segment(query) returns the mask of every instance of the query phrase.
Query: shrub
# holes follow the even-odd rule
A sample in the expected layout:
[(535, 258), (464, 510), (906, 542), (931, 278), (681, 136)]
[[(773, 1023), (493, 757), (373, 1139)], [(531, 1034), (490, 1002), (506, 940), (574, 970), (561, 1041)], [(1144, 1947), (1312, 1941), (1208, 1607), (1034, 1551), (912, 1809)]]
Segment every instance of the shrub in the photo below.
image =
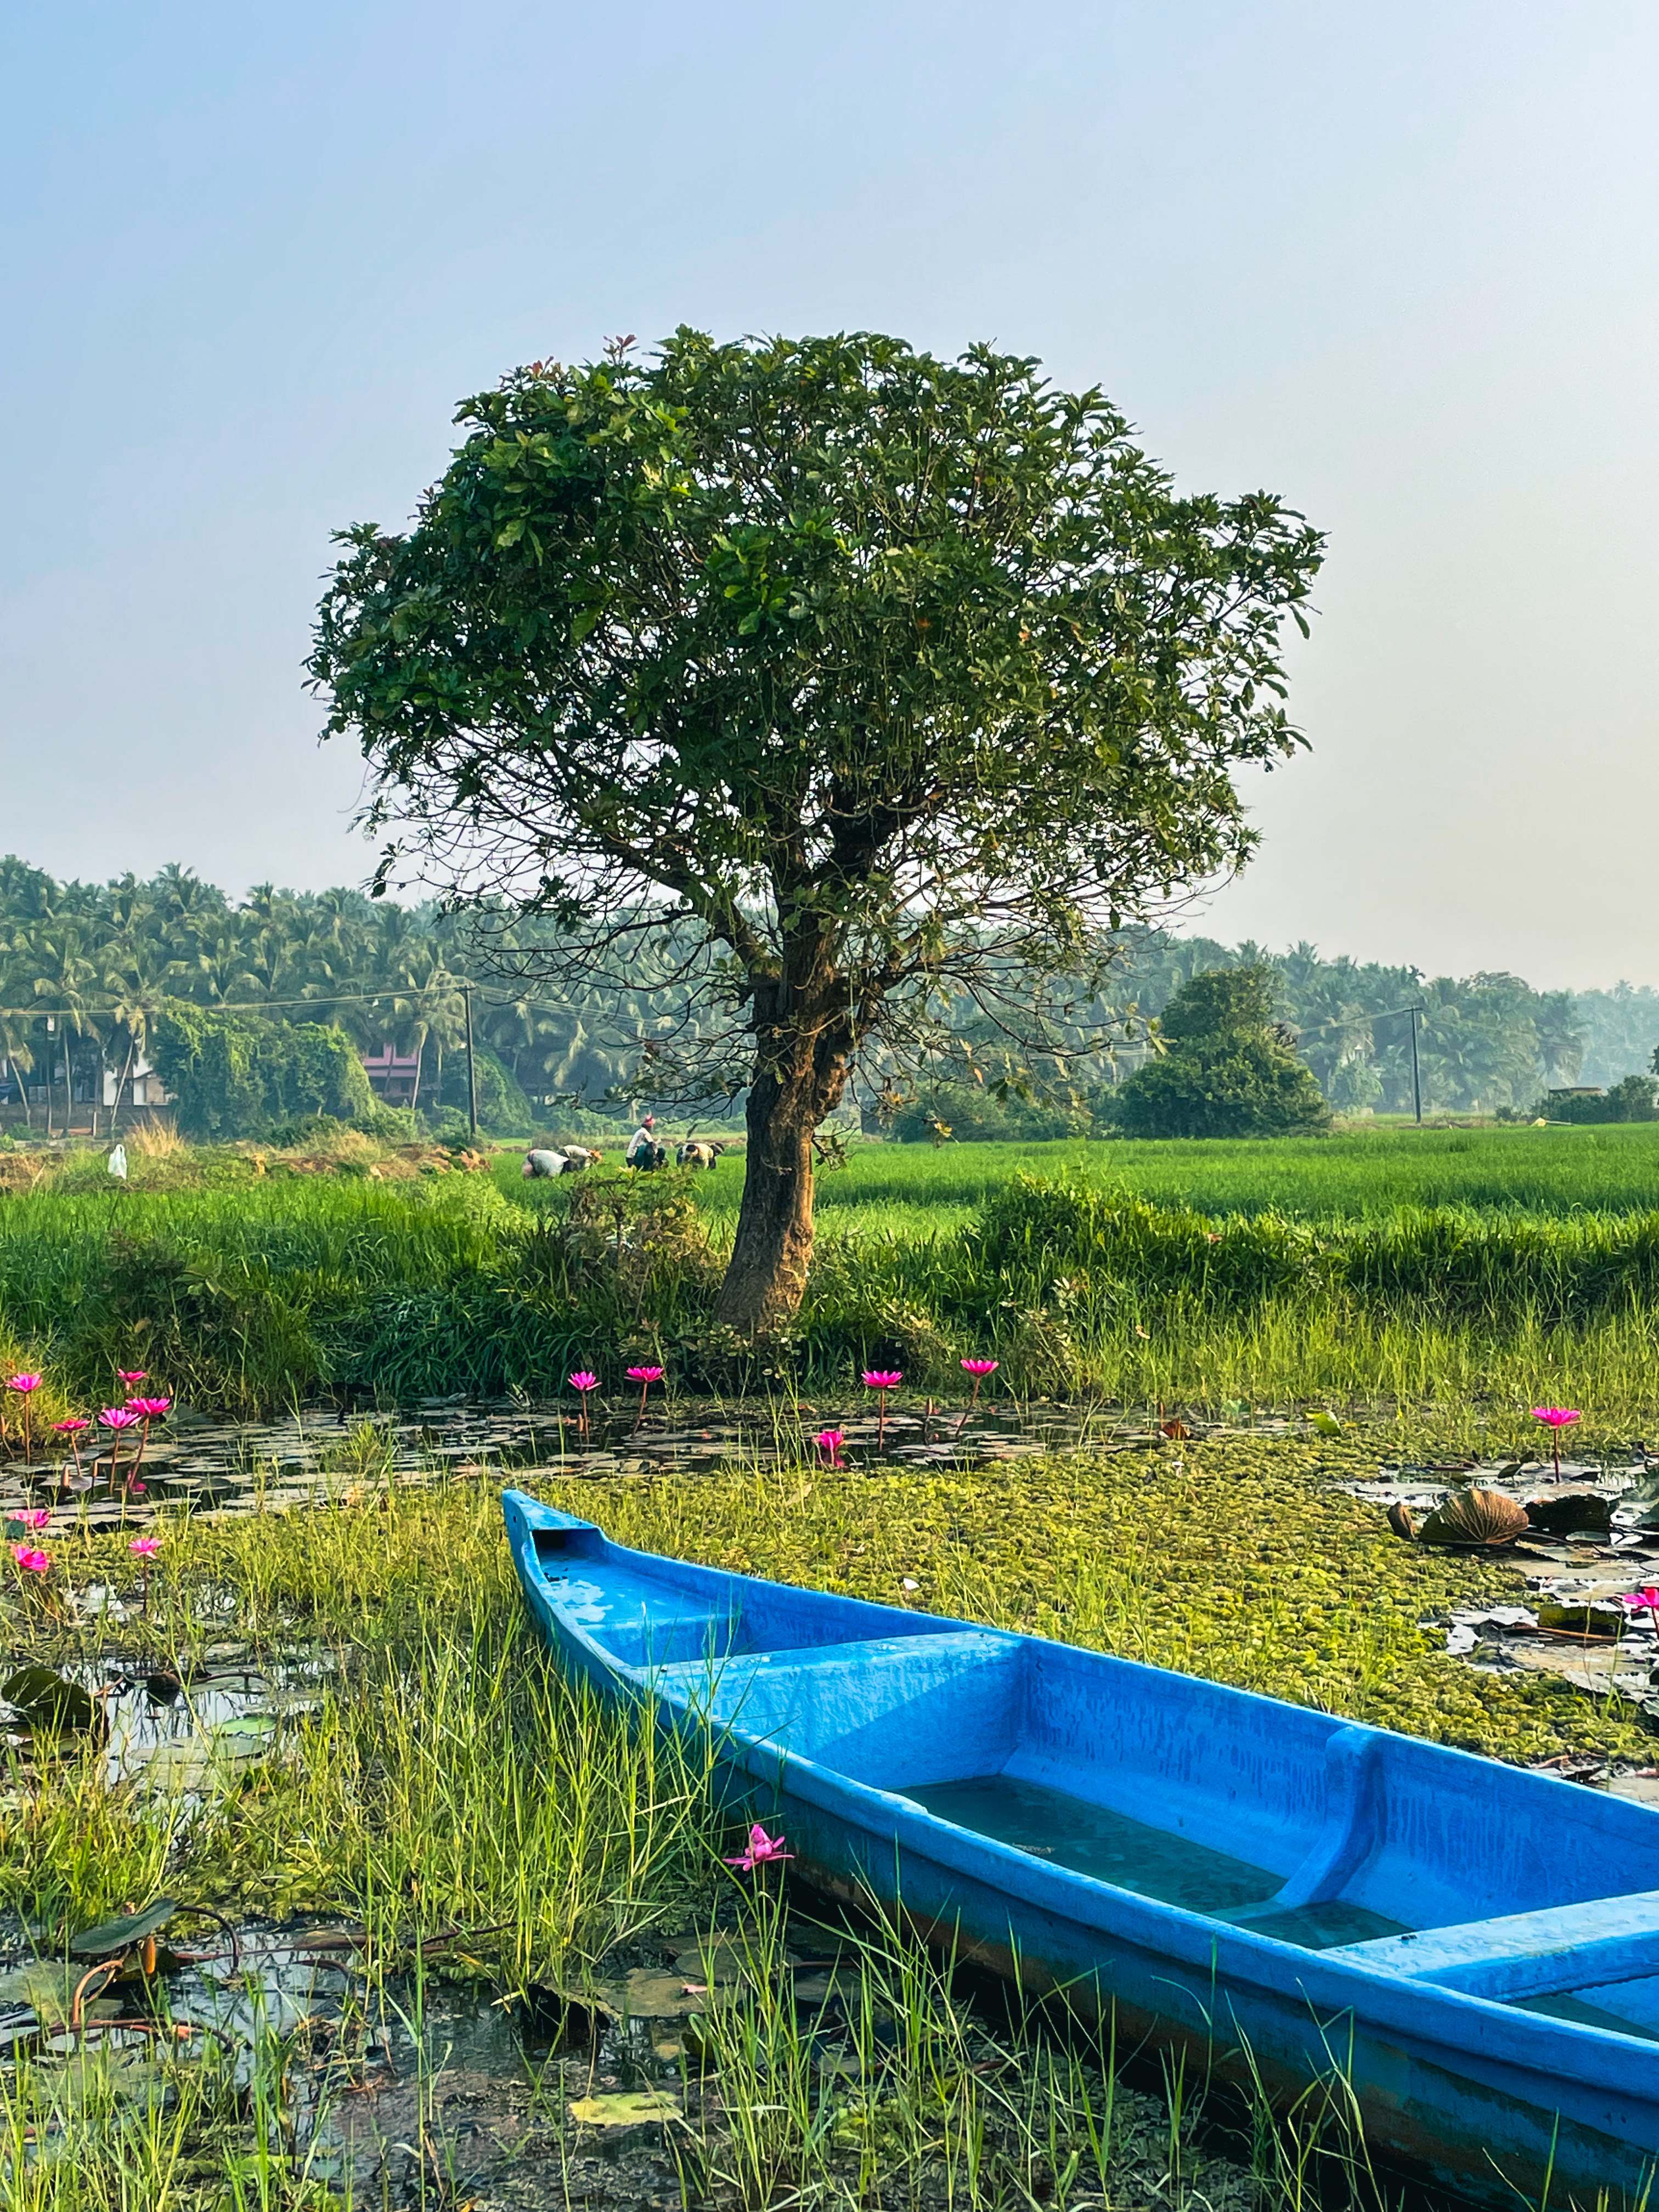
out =
[(1137, 1071), (1109, 1099), (1112, 1124), (1124, 1136), (1149, 1139), (1278, 1136), (1320, 1133), (1330, 1127), (1330, 1110), (1310, 1072), (1296, 1058), (1290, 1036), (1272, 1021), (1271, 978), (1263, 969), (1218, 970), (1194, 977), (1173, 998), (1160, 1024), (1170, 1049)]

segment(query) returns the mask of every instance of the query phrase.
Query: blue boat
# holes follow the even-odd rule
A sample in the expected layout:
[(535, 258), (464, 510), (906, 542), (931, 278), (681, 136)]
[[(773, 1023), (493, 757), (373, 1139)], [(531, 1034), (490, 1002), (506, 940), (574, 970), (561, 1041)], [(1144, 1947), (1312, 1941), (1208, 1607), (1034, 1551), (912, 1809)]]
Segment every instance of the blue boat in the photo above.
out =
[(1369, 2153), (1479, 2203), (1636, 2212), (1659, 2191), (1659, 1816), (1646, 1808), (1483, 1759), (1094, 1651), (683, 1563), (612, 1545), (597, 1527), (508, 1491), (503, 1503), (514, 1560), (537, 1623), (568, 1673), (685, 1732), (714, 1732), (722, 1802), (783, 1830), (799, 1874), (828, 1893), (893, 1909), (958, 1954), (1115, 2021), (1119, 2049), (1143, 2036), (1261, 2081), (1278, 2100), (1340, 2072), (1359, 2103)]

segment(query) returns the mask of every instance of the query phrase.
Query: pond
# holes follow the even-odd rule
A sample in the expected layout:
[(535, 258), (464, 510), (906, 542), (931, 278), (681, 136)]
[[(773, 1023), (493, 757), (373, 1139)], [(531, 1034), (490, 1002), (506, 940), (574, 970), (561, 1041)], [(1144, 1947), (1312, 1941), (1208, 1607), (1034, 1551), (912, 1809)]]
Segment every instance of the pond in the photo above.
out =
[[(830, 1401), (684, 1401), (649, 1408), (644, 1419), (596, 1412), (586, 1425), (569, 1403), (456, 1399), (429, 1400), (408, 1409), (356, 1415), (325, 1404), (264, 1424), (232, 1424), (179, 1407), (139, 1455), (133, 1446), (84, 1449), (78, 1457), (0, 1462), (0, 1513), (46, 1505), (64, 1523), (94, 1530), (144, 1524), (162, 1506), (219, 1516), (315, 1504), (351, 1495), (356, 1484), (391, 1479), (413, 1485), (549, 1471), (568, 1475), (694, 1474), (737, 1464), (759, 1468), (828, 1456), (814, 1438), (827, 1430), (841, 1433), (838, 1463), (849, 1467), (967, 1467), (1057, 1451), (1112, 1451), (1176, 1435), (1229, 1432), (1212, 1424), (1161, 1423), (1158, 1413), (1050, 1401), (985, 1402), (969, 1409), (869, 1411), (867, 1398), (849, 1411)], [(1286, 1433), (1296, 1425), (1290, 1417), (1265, 1416), (1252, 1425), (1252, 1434)]]

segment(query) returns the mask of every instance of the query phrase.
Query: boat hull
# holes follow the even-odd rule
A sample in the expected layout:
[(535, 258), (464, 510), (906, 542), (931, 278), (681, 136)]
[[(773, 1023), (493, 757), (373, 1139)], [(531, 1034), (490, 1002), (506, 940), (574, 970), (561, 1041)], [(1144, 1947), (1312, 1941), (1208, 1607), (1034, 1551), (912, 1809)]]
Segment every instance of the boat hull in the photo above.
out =
[[(584, 1524), (509, 1492), (504, 1503), (515, 1564), (534, 1618), (566, 1670), (607, 1699), (653, 1711), (663, 1727), (714, 1739), (717, 1791), (729, 1812), (784, 1828), (798, 1876), (829, 1894), (901, 1917), (938, 1947), (1107, 2023), (1119, 2056), (1146, 2042), (1189, 2054), (1191, 2065), (1265, 2094), (1279, 2111), (1323, 2083), (1333, 2112), (1357, 2109), (1366, 2154), (1483, 2205), (1540, 2204), (1632, 2212), (1659, 2200), (1659, 2041), (1598, 2031), (1474, 1993), (1509, 1986), (1450, 1960), (1426, 1984), (1395, 1950), (1433, 1941), (1411, 1934), (1320, 1951), (1091, 1878), (932, 1813), (917, 1797), (930, 1730), (972, 1775), (1016, 1741), (1085, 1724), (1091, 1699), (1141, 1698), (1158, 1755), (1179, 1761), (1181, 1727), (1199, 1729), (1218, 1769), (1270, 1734), (1291, 1744), (1298, 1788), (1324, 1791), (1281, 1901), (1356, 1894), (1383, 1829), (1431, 1826), (1419, 1798), (1494, 1796), (1486, 1820), (1539, 1826), (1541, 1841), (1492, 1834), (1509, 1851), (1478, 1913), (1433, 1895), (1433, 1853), (1419, 1856), (1422, 1922), (1454, 1954), (1460, 1918), (1491, 1929), (1515, 1990), (1551, 1987), (1547, 1965), (1585, 1921), (1624, 1975), (1659, 1972), (1659, 1817), (1476, 1759), (1089, 1652), (628, 1553)], [(1623, 1856), (1625, 1898), (1568, 1889), (1559, 1938), (1547, 1911), (1489, 1918), (1506, 1882), (1539, 1881), (1558, 1830), (1568, 1860), (1594, 1846)], [(1246, 1774), (1230, 1818), (1249, 1820), (1253, 1784)], [(1460, 1840), (1449, 1815), (1439, 1856), (1455, 1861)]]

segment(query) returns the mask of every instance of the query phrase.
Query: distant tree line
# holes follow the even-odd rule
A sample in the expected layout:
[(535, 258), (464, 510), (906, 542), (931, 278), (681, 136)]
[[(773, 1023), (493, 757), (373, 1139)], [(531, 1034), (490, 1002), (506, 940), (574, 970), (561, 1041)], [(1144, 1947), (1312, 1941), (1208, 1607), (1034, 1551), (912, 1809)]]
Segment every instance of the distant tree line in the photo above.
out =
[[(430, 1113), (466, 1106), (465, 982), (472, 980), (483, 1115), (487, 1126), (523, 1127), (550, 1114), (575, 1127), (586, 1112), (620, 1119), (653, 1058), (678, 1049), (684, 1012), (659, 988), (648, 942), (638, 952), (640, 988), (517, 986), (500, 980), (514, 946), (510, 924), (491, 921), (489, 962), (479, 960), (471, 922), (341, 888), (307, 894), (258, 885), (240, 903), (182, 866), (103, 884), (64, 883), (14, 857), (0, 865), (0, 1086), (53, 1094), (58, 1121), (125, 1084), (143, 1060), (163, 1069), (214, 1066), (221, 1134), (290, 1110), (350, 1111), (367, 1091), (327, 1042), (290, 1040), (254, 1067), (258, 1009), (276, 1024), (342, 1033), (362, 1053), (388, 1044), (418, 1062), (414, 1103)], [(1659, 991), (1622, 982), (1611, 991), (1540, 993), (1507, 973), (1430, 978), (1413, 968), (1322, 958), (1306, 943), (1283, 953), (1152, 931), (1124, 940), (1115, 1010), (1157, 1018), (1196, 975), (1260, 968), (1270, 981), (1271, 1014), (1333, 1109), (1407, 1113), (1413, 1105), (1409, 1018), (1397, 1010), (1419, 1004), (1419, 1060), (1425, 1111), (1527, 1113), (1550, 1091), (1583, 1083), (1610, 1087), (1650, 1065), (1659, 1038)], [(1115, 1091), (1150, 1055), (1144, 1046), (1119, 1046), (1115, 1060), (1057, 1057), (1033, 1082), (996, 1080), (997, 1041), (982, 1023), (963, 1020), (963, 1048), (939, 1084), (908, 1081), (869, 1115), (901, 1135), (1036, 1137), (1097, 1126)], [(237, 1015), (206, 1030), (185, 1019), (184, 1008)]]
[[(574, 1129), (586, 1118), (568, 1103), (580, 1098), (604, 1120), (625, 1116), (630, 1102), (613, 1096), (677, 1028), (672, 994), (568, 989), (556, 998), (500, 980), (500, 961), (486, 974), (466, 928), (430, 907), (406, 907), (341, 887), (309, 894), (258, 885), (240, 903), (182, 866), (103, 884), (65, 883), (11, 856), (0, 860), (0, 1109), (34, 1098), (36, 1125), (79, 1123), (111, 1092), (130, 1098), (135, 1067), (155, 1066), (173, 1093), (190, 1083), (201, 1135), (249, 1133), (291, 1112), (351, 1113), (370, 1097), (360, 1068), (347, 1068), (319, 1028), (368, 1054), (387, 1044), (416, 1063), (410, 1103), (428, 1116), (467, 1107), (465, 985), (471, 980), (481, 1116), (486, 1126), (522, 1130), (558, 1103)], [(513, 951), (511, 928), (493, 927), (492, 952)]]

